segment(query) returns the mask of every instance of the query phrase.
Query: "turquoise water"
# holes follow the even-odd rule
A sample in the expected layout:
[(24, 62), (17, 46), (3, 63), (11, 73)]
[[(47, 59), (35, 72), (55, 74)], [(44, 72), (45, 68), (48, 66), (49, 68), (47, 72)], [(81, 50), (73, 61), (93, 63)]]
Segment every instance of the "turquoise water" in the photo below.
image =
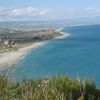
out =
[(66, 27), (61, 31), (66, 32), (67, 32), (71, 34), (70, 36), (64, 39), (60, 39), (51, 41), (47, 44), (37, 49), (33, 49), (31, 53), (24, 59), (18, 63), (15, 71), (14, 72), (14, 78), (20, 79), (24, 77), (35, 79), (43, 78), (44, 77), (49, 76), (53, 76), (57, 74), (67, 75), (73, 78), (78, 76), (77, 75), (77, 74), (82, 78), (90, 78), (94, 80), (98, 84), (96, 85), (100, 85), (100, 25), (89, 25), (85, 26), (80, 26)]

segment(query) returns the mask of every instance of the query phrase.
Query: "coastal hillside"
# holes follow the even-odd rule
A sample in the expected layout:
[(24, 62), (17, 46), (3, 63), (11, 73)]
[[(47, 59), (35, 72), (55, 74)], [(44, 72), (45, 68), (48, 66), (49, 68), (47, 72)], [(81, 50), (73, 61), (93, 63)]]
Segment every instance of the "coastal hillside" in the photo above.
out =
[(0, 100), (100, 100), (100, 0), (0, 0)]
[(54, 39), (54, 38), (62, 35), (60, 33), (55, 31), (56, 28), (48, 28), (44, 29), (43, 27), (43, 29), (37, 28), (39, 29), (33, 28), (32, 29), (26, 28), (22, 29), (12, 28), (0, 28), (0, 52), (2, 51), (13, 50), (17, 49), (23, 46), (24, 45), (35, 42), (45, 41), (47, 40)]
[(63, 76), (57, 75), (57, 76), (50, 78), (45, 78), (41, 80), (33, 80), (25, 79), (20, 82), (15, 82), (8, 78), (9, 77), (4, 76), (0, 76), (0, 100), (100, 100), (100, 89), (96, 87), (96, 86), (93, 81), (89, 80), (81, 80), (78, 78), (73, 80), (65, 76)]

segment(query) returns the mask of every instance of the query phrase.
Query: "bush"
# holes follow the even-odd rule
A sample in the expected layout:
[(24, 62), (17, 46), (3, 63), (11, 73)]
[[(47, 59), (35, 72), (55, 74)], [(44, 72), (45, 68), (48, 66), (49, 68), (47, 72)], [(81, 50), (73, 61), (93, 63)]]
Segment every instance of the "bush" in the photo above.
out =
[(69, 79), (69, 78), (65, 76), (59, 76), (61, 75), (51, 78), (47, 78), (40, 80), (30, 80), (25, 79), (20, 82), (15, 82), (8, 78), (9, 77), (4, 76), (0, 76), (0, 100), (100, 100), (100, 90), (98, 89), (96, 89), (96, 87), (93, 81), (89, 80), (80, 81), (79, 79), (73, 79), (75, 80)]

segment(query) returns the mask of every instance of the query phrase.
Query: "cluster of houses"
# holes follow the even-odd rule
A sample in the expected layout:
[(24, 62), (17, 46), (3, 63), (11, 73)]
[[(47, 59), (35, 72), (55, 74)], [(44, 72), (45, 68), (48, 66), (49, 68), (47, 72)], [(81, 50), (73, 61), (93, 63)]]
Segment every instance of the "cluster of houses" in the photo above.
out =
[(15, 43), (15, 42), (9, 39), (5, 40), (4, 39), (0, 39), (0, 45), (7, 45), (5, 46), (10, 45), (14, 45)]

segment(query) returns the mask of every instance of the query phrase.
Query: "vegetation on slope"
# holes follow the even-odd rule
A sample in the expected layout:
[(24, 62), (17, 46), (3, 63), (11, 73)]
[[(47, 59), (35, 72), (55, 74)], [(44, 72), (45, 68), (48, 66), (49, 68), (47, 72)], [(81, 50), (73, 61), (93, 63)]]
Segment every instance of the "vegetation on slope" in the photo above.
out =
[(3, 28), (5, 29), (0, 29), (0, 52), (5, 51), (16, 49), (20, 47), (20, 45), (25, 45), (31, 43), (43, 41), (53, 39), (56, 37), (63, 35), (61, 34), (58, 32), (57, 32), (53, 29), (43, 29), (39, 30), (41, 29), (35, 30), (36, 29), (31, 30), (27, 29), (26, 30), (22, 30), (16, 29), (17, 30), (13, 29), (7, 29)]
[(24, 43), (33, 42), (37, 40), (37, 41), (40, 40), (51, 39), (55, 37), (55, 36), (59, 36), (62, 35), (58, 32), (55, 32), (55, 29), (43, 29), (39, 30), (41, 29), (35, 30), (36, 29), (31, 30), (27, 29), (26, 30), (14, 29), (7, 29), (3, 28), (5, 29), (0, 29), (0, 38), (3, 42), (7, 40), (10, 40), (15, 42), (16, 43)]
[(15, 82), (4, 76), (0, 76), (0, 100), (100, 100), (100, 90), (96, 88), (95, 83), (90, 80), (86, 80), (82, 81), (81, 82), (79, 78), (73, 80), (68, 78), (69, 77), (62, 76), (58, 76), (51, 78), (47, 78), (40, 80), (33, 80), (25, 79), (20, 82)]

